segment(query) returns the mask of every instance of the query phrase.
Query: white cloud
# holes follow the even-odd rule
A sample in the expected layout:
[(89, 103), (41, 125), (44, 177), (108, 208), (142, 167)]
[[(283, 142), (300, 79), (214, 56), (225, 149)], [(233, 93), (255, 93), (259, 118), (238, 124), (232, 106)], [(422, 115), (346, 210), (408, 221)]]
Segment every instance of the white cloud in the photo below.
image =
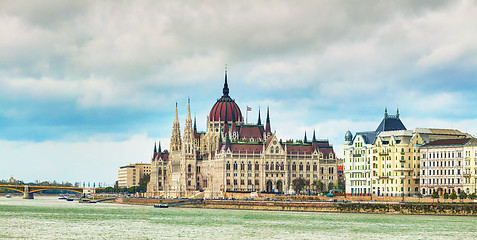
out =
[[(92, 136), (90, 140), (86, 141), (73, 141), (69, 140), (38, 142), (12, 141), (0, 140), (0, 147), (2, 167), (0, 169), (0, 178), (6, 179), (12, 174), (17, 178), (26, 181), (46, 180), (50, 181), (87, 182), (105, 182), (112, 185), (117, 179), (117, 171), (120, 166), (131, 163), (140, 162), (149, 162), (152, 155), (154, 143), (155, 139), (148, 138), (146, 134), (134, 135), (124, 141), (115, 141), (109, 137), (104, 135), (100, 136)], [(169, 139), (160, 139), (163, 149), (168, 145)]]

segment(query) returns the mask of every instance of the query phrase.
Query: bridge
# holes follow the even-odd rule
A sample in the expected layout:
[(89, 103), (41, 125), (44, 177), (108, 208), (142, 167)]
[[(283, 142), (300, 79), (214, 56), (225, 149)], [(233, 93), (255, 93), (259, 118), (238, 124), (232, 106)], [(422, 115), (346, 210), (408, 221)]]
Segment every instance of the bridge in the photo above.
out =
[(34, 199), (33, 193), (38, 192), (39, 192), (47, 190), (66, 190), (68, 191), (80, 193), (81, 194), (86, 193), (91, 190), (90, 189), (78, 187), (69, 187), (47, 186), (42, 186), (16, 185), (0, 185), (0, 189), (1, 188), (7, 189), (23, 193), (24, 194), (23, 198), (26, 199)]

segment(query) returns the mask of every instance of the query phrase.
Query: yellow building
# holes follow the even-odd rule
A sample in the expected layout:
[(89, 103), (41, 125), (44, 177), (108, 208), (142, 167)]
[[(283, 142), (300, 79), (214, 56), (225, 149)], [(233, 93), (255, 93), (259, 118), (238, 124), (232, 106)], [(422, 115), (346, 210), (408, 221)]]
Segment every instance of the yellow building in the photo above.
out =
[(124, 188), (124, 187), (128, 188), (130, 187), (139, 186), (139, 181), (143, 178), (145, 174), (150, 174), (150, 168), (151, 164), (149, 163), (133, 163), (135, 164), (130, 164), (123, 166), (120, 167), (118, 171), (118, 187)]
[(421, 152), (420, 148), (425, 144), (437, 140), (467, 138), (469, 135), (454, 129), (443, 129), (417, 128), (413, 130), (405, 130), (381, 132), (378, 136), (373, 147), (373, 154), (371, 167), (372, 173), (373, 194), (381, 196), (409, 196), (420, 192), (420, 184)]

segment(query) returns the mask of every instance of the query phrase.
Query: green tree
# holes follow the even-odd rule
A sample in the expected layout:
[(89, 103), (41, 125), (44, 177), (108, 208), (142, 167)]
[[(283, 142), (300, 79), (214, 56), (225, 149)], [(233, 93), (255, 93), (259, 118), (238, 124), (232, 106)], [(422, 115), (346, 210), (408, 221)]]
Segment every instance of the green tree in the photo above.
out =
[(421, 201), (422, 195), (421, 193), (417, 193), (417, 197), (419, 198), (419, 203)]
[(446, 198), (446, 200), (449, 199), (449, 195), (446, 191), (443, 196), (445, 200)]
[(146, 192), (147, 190), (147, 184), (149, 183), (150, 179), (150, 174), (146, 174), (140, 179), (138, 188), (136, 190), (140, 192)]
[(439, 193), (438, 195), (437, 191), (434, 191), (431, 196), (432, 198), (437, 199), (439, 198)]
[(465, 191), (461, 191), (459, 195), (459, 197), (461, 201), (467, 198), (467, 193)]
[(322, 181), (320, 180), (316, 183), (316, 187), (319, 192), (322, 192), (324, 189), (324, 185)]
[(457, 194), (455, 190), (453, 190), (450, 196), (450, 198), (452, 199), (452, 203), (456, 198), (457, 200)]
[(301, 178), (294, 178), (292, 182), (292, 186), (296, 194), (300, 193), (302, 191), (306, 184), (306, 183), (305, 179)]
[(476, 193), (470, 193), (472, 194), (468, 194), (468, 198), (472, 200), (473, 199), (475, 199), (476, 195)]
[(345, 192), (345, 181), (341, 179), (338, 179), (338, 189), (339, 189), (343, 192)]
[(332, 182), (331, 181), (328, 185), (328, 191), (330, 191), (334, 189), (334, 183)]

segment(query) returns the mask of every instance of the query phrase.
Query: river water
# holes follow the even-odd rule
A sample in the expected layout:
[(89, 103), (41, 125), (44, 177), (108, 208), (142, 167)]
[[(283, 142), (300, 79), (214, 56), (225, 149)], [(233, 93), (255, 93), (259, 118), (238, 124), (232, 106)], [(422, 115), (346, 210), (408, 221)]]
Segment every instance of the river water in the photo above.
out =
[(102, 203), (92, 204), (81, 204), (53, 198), (37, 198), (33, 200), (24, 200), (20, 198), (5, 199), (3, 196), (0, 200), (0, 239), (106, 239), (362, 239), (477, 239), (477, 217), (458, 216), (390, 215), (342, 213), (318, 213), (230, 210), (173, 208), (163, 209), (156, 209), (150, 206), (138, 206)]

